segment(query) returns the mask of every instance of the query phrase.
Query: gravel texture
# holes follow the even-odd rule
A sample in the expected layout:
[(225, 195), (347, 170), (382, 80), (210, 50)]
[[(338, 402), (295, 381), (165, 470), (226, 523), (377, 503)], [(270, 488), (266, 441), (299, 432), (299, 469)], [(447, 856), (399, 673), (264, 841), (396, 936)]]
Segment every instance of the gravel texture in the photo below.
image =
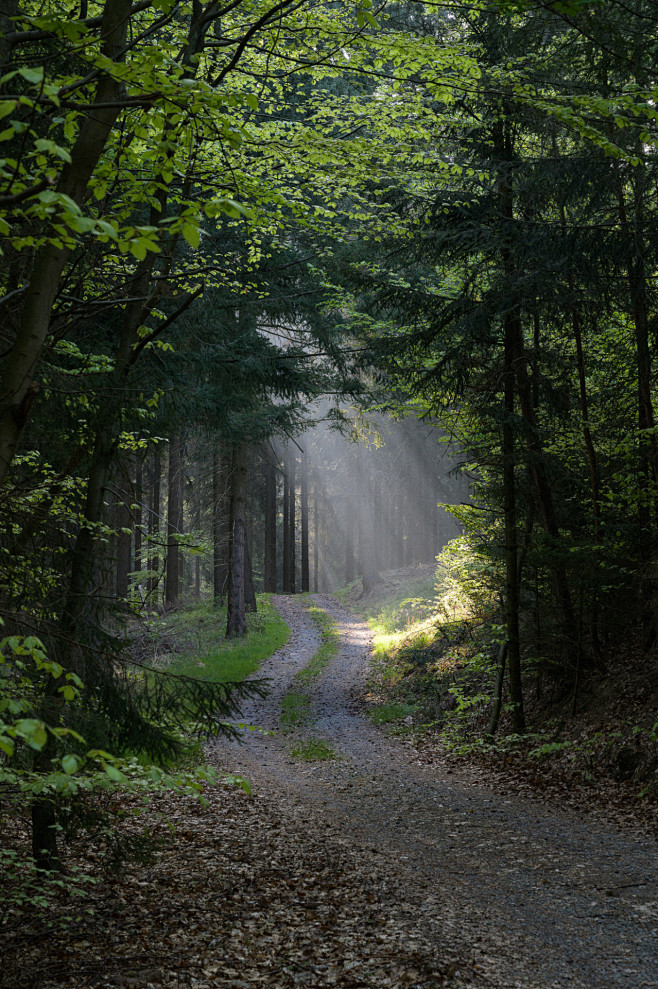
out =
[[(244, 712), (245, 721), (265, 731), (243, 731), (243, 745), (219, 742), (212, 753), (216, 762), (249, 777), (256, 791), (275, 801), (284, 820), (287, 813), (310, 830), (337, 836), (392, 877), (401, 916), (411, 917), (426, 944), (464, 959), (464, 985), (545, 989), (576, 987), (640, 989), (658, 988), (658, 856), (655, 843), (617, 829), (589, 814), (579, 815), (474, 783), (467, 772), (454, 767), (419, 764), (411, 746), (389, 739), (363, 715), (371, 635), (366, 624), (326, 595), (313, 595), (307, 598), (279, 596), (274, 601), (291, 629), (291, 639), (260, 671), (272, 681), (271, 693)], [(313, 722), (294, 737), (313, 736), (331, 744), (341, 755), (332, 762), (308, 763), (292, 757), (293, 737), (278, 728), (281, 698), (290, 687), (310, 694)], [(337, 621), (340, 632), (340, 651), (314, 683), (298, 688), (292, 677), (310, 661), (320, 642), (318, 627), (305, 610), (309, 603), (325, 609)]]

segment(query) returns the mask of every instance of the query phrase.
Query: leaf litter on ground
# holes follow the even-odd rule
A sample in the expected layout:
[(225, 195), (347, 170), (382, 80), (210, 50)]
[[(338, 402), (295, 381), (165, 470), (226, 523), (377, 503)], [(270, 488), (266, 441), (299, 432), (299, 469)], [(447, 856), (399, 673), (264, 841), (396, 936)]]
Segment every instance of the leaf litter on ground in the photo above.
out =
[[(94, 886), (75, 917), (58, 926), (58, 915), (69, 916), (72, 907), (64, 893), (46, 915), (34, 913), (4, 925), (5, 959), (0, 979), (1, 989), (92, 989), (121, 989), (219, 989), (317, 987), (367, 987), (433, 989), (482, 985), (473, 969), (452, 950), (430, 941), (417, 916), (399, 908), (394, 879), (379, 863), (375, 855), (330, 831), (321, 819), (311, 823), (299, 807), (282, 808), (266, 796), (249, 797), (238, 788), (206, 787), (207, 807), (192, 798), (160, 795), (139, 821), (139, 827), (168, 821), (166, 843), (150, 865), (127, 865), (123, 872)], [(76, 860), (91, 873), (95, 863)]]

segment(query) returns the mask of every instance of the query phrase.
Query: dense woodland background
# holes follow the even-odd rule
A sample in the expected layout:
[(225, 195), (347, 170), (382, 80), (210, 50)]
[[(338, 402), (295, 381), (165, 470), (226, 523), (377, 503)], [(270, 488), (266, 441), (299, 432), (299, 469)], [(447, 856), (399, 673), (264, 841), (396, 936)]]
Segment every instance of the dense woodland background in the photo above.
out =
[(181, 679), (164, 689), (156, 672), (136, 675), (129, 643), (136, 617), (206, 597), (227, 608), (227, 636), (242, 636), (255, 591), (332, 590), (359, 577), (366, 595), (386, 571), (429, 563), (458, 534), (462, 585), (493, 634), (489, 686), (494, 734), (503, 700), (514, 732), (525, 731), (524, 692), (537, 671), (575, 701), (581, 677), (601, 674), (624, 643), (648, 654), (656, 640), (658, 449), (654, 414), (657, 256), (656, 83), (658, 12), (652, 0), (592, 0), (353, 4), (284, 1), (112, 0), (69, 4), (4, 0), (0, 14), (0, 357), (0, 598), (6, 633), (2, 679), (5, 782), (31, 793), (37, 860), (56, 862), (51, 791), (65, 794), (83, 768), (120, 773), (112, 759), (139, 753), (161, 763), (179, 751), (188, 698), (200, 719), (231, 708), (230, 690)]

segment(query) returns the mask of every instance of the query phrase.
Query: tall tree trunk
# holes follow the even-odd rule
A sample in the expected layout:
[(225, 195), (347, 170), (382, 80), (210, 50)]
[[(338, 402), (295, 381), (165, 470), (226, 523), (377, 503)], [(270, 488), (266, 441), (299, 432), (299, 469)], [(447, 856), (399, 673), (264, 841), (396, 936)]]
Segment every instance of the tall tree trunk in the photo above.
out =
[(4, 0), (0, 9), (0, 76), (5, 74), (8, 69), (8, 65), (10, 61), (13, 47), (12, 36), (15, 32), (17, 26), (13, 20), (19, 13), (19, 9), (18, 0)]
[(583, 439), (587, 455), (589, 472), (592, 507), (594, 540), (597, 544), (600, 540), (599, 472), (596, 453), (590, 427), (587, 389), (580, 316), (577, 306), (573, 305), (571, 309), (572, 328), (576, 345), (577, 368), (578, 374), (581, 414), (583, 422)]
[(216, 605), (223, 603), (226, 560), (224, 550), (223, 530), (226, 505), (225, 491), (226, 481), (222, 467), (222, 459), (218, 450), (214, 447), (212, 458), (212, 477), (213, 481), (212, 494), (213, 555), (213, 597)]
[(254, 585), (252, 562), (252, 556), (250, 546), (250, 539), (245, 536), (245, 611), (251, 613), (257, 613), (257, 602)]
[[(518, 303), (505, 318), (505, 359), (514, 372), (519, 400), (521, 416), (524, 422), (528, 466), (535, 485), (540, 513), (545, 531), (557, 545), (560, 537), (537, 421), (533, 392), (524, 345), (521, 309)], [(510, 295), (514, 296), (518, 277), (514, 221), (515, 215), (512, 172), (515, 162), (514, 140), (509, 108), (504, 99), (500, 107), (500, 117), (494, 129), (494, 146), (503, 167), (499, 183), (500, 211), (506, 222), (505, 241), (501, 251), (502, 268), (508, 282)], [(576, 642), (576, 629), (570, 591), (564, 567), (558, 560), (552, 567), (555, 590), (561, 612), (563, 632), (570, 650)], [(511, 677), (513, 663), (512, 648), (510, 643), (509, 664)]]
[(362, 581), (362, 593), (366, 596), (381, 579), (377, 567), (375, 559), (375, 548), (372, 515), (372, 502), (370, 486), (370, 479), (364, 467), (362, 450), (359, 446), (357, 456), (358, 520), (359, 548), (359, 564)]
[(230, 483), (229, 546), (229, 568), (227, 622), (226, 637), (240, 637), (245, 635), (247, 630), (245, 608), (245, 553), (246, 519), (245, 513), (247, 464), (246, 459), (246, 447), (242, 444), (234, 444), (232, 458)]
[(350, 585), (355, 579), (356, 572), (355, 561), (355, 510), (354, 495), (352, 491), (348, 491), (346, 499), (345, 528), (345, 583)]
[[(201, 495), (200, 472), (200, 465), (197, 461), (195, 474), (193, 495), (194, 501), (194, 523), (197, 540), (201, 540)], [(201, 598), (201, 559), (199, 553), (194, 556), (194, 600), (199, 602)]]
[(142, 548), (143, 502), (143, 465), (140, 459), (135, 459), (134, 516), (134, 554), (133, 569), (138, 574), (142, 569)]
[(131, 535), (132, 521), (132, 516), (129, 505), (131, 492), (125, 488), (125, 480), (122, 476), (119, 480), (115, 515), (117, 532), (116, 553), (116, 598), (123, 601), (128, 597), (129, 587), (129, 574), (131, 570), (131, 559), (132, 539)]
[(264, 505), (264, 591), (270, 593), (277, 593), (277, 546), (276, 529), (277, 525), (276, 494), (277, 483), (276, 470), (276, 459), (273, 449), (268, 446), (265, 452), (264, 471), (265, 492)]
[[(37, 253), (25, 294), (20, 326), (4, 367), (0, 385), (0, 487), (4, 481), (17, 450), (38, 388), (34, 375), (49, 332), (52, 309), (64, 267), (70, 255), (70, 248), (50, 242), (44, 245)], [(103, 151), (117, 118), (124, 83), (109, 73), (100, 76), (94, 100), (82, 122), (78, 136), (71, 153), (71, 161), (64, 166), (57, 188), (81, 207), (85, 197), (88, 183)], [(104, 6), (101, 30), (103, 55), (115, 62), (122, 61), (132, 0), (107, 0)]]
[(153, 602), (157, 604), (157, 592), (159, 581), (160, 560), (159, 545), (161, 527), (160, 523), (161, 513), (161, 478), (162, 468), (160, 451), (157, 447), (153, 452), (152, 465), (149, 523), (149, 535), (150, 539), (149, 552), (149, 562), (148, 567), (153, 575), (149, 580), (149, 596), (155, 598)]
[(165, 593), (165, 606), (170, 609), (177, 607), (179, 599), (179, 559), (180, 551), (178, 541), (176, 537), (180, 532), (180, 526), (182, 494), (182, 475), (181, 442), (180, 436), (175, 435), (170, 438), (169, 445), (167, 532), (167, 547)]
[(282, 531), (282, 590), (284, 594), (290, 593), (290, 573), (291, 569), (290, 548), (290, 509), (289, 478), (288, 467), (289, 459), (287, 449), (283, 459), (283, 508)]
[(652, 368), (649, 331), (644, 234), (644, 201), (646, 177), (641, 165), (637, 180), (637, 188), (633, 222), (629, 222), (621, 177), (618, 182), (619, 219), (627, 250), (627, 279), (636, 346), (638, 429), (639, 433), (638, 454), (638, 471), (640, 482), (640, 492), (638, 514), (640, 567), (640, 606), (642, 626), (643, 647), (647, 651), (656, 639), (656, 623), (653, 604), (655, 582), (651, 572), (655, 536), (651, 525), (652, 505), (658, 480), (658, 446), (654, 430), (655, 422), (651, 390), (652, 386)]
[[(180, 478), (180, 495), (178, 509), (178, 514), (177, 531), (181, 534), (185, 533), (184, 514), (185, 495), (184, 472), (184, 450), (181, 442), (181, 453), (180, 457), (181, 461)], [(179, 548), (178, 555), (178, 593), (179, 599), (183, 592), (184, 578), (185, 555)]]
[(316, 467), (313, 489), (313, 589), (316, 594), (319, 590), (319, 568), (320, 546), (320, 523), (319, 500), (320, 495), (319, 486), (319, 481)]
[(506, 574), (505, 589), (505, 600), (507, 645), (512, 724), (515, 732), (521, 735), (525, 730), (521, 674), (519, 619), (518, 541), (517, 534), (515, 465), (514, 425), (513, 421), (515, 385), (514, 364), (516, 351), (514, 317), (509, 315), (505, 323), (504, 366), (504, 383), (505, 417), (503, 427), (503, 475), (504, 519)]
[(289, 557), (290, 565), (289, 578), (289, 592), (293, 594), (296, 593), (296, 568), (297, 564), (296, 557), (296, 463), (297, 459), (293, 449), (291, 450), (289, 458)]
[[(514, 365), (521, 415), (525, 425), (528, 466), (534, 481), (539, 509), (544, 529), (557, 546), (560, 539), (560, 534), (534, 407), (532, 401), (532, 389), (527, 369), (527, 360), (524, 348), (522, 325), (520, 315), (512, 314), (509, 318), (514, 349)], [(552, 566), (554, 586), (562, 615), (562, 627), (569, 649), (573, 647), (577, 640), (577, 631), (570, 589), (564, 567), (559, 561)]]
[(308, 490), (308, 459), (306, 451), (303, 451), (301, 461), (300, 498), (301, 524), (301, 591), (307, 593), (310, 589), (309, 556), (309, 519)]

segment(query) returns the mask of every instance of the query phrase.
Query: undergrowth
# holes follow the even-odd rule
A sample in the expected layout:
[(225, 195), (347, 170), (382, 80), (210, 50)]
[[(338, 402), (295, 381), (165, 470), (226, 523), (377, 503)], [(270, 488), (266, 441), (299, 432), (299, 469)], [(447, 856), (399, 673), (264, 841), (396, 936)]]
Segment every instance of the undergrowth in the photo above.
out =
[(355, 583), (335, 595), (368, 620), (375, 637), (368, 698), (370, 719), (391, 733), (411, 735), (416, 747), (504, 766), (526, 767), (532, 775), (538, 768), (576, 778), (586, 784), (607, 780), (633, 785), (635, 796), (658, 796), (658, 725), (655, 713), (641, 698), (648, 696), (647, 676), (640, 672), (641, 657), (634, 654), (631, 665), (638, 682), (634, 688), (627, 663), (619, 663), (602, 678), (600, 669), (583, 676), (576, 705), (573, 690), (549, 676), (550, 662), (527, 646), (522, 656), (527, 732), (522, 736), (512, 733), (507, 687), (505, 683), (500, 723), (493, 739), (488, 736), (500, 647), (505, 635), (499, 604), (493, 592), (500, 580), (493, 564), (473, 551), (464, 539), (456, 539), (442, 552), (435, 580), (388, 572), (368, 597), (361, 596)]
[(333, 747), (329, 744), (320, 739), (314, 738), (310, 738), (301, 742), (292, 749), (292, 755), (305, 761), (323, 761), (332, 760), (337, 758), (337, 754)]
[(147, 642), (151, 647), (151, 656), (155, 666), (165, 666), (169, 672), (215, 682), (234, 682), (242, 680), (258, 670), (263, 661), (284, 645), (288, 638), (289, 630), (285, 623), (271, 603), (269, 595), (258, 595), (258, 612), (247, 614), (247, 635), (242, 639), (225, 639), (226, 607), (216, 607), (210, 602), (179, 610), (148, 621), (145, 625)]
[(306, 724), (310, 718), (310, 700), (307, 695), (297, 691), (289, 690), (284, 696), (281, 703), (280, 725), (284, 732), (289, 732)]
[(336, 623), (326, 611), (314, 605), (306, 609), (318, 626), (321, 633), (321, 645), (307, 665), (295, 674), (295, 679), (302, 682), (309, 682), (319, 675), (329, 662), (337, 654), (339, 639), (339, 633)]

